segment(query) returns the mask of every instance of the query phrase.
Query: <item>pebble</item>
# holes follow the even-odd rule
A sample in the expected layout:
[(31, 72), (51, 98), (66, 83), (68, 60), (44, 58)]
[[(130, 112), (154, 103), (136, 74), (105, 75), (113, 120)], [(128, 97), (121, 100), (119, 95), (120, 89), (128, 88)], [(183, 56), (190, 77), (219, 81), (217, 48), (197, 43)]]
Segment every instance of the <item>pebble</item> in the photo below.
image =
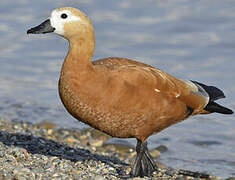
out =
[(103, 145), (104, 141), (100, 139), (91, 139), (89, 142), (90, 145), (96, 147), (101, 147)]
[(76, 143), (78, 140), (74, 138), (69, 137), (65, 140), (69, 143)]
[[(44, 121), (36, 124), (35, 123), (35, 127), (38, 128), (51, 129), (57, 126), (55, 124), (51, 122)], [(25, 123), (24, 125), (26, 125)]]
[(168, 151), (168, 148), (166, 146), (162, 145), (158, 146), (157, 148), (154, 148), (160, 152), (160, 153), (164, 153)]
[(115, 152), (124, 154), (126, 153), (130, 153), (134, 151), (134, 148), (132, 146), (121, 144), (108, 143), (106, 144), (102, 147), (104, 150), (111, 151), (115, 151)]
[(161, 152), (159, 150), (155, 149), (151, 150), (150, 149), (150, 153), (153, 158), (159, 158), (161, 154)]
[(105, 142), (111, 138), (112, 137), (98, 130), (91, 128), (86, 129), (84, 132), (90, 134), (91, 136), (97, 138), (95, 139), (99, 139), (103, 141), (104, 142)]
[[(110, 136), (96, 130), (89, 128), (83, 131), (57, 128), (54, 123), (44, 122), (33, 125), (25, 122), (13, 122), (0, 119), (0, 179), (34, 180), (39, 179), (80, 179), (103, 180), (108, 179), (117, 180), (121, 174), (130, 173), (131, 169), (130, 163), (131, 165), (133, 163), (136, 155), (135, 148), (129, 145), (117, 144), (111, 144), (107, 142)], [(156, 162), (159, 168), (153, 175), (151, 178), (146, 177), (142, 178), (132, 178), (135, 180), (146, 179), (175, 179), (179, 180), (184, 179), (193, 179), (194, 172), (182, 171), (187, 174), (182, 175), (181, 171), (169, 168), (158, 162)], [(163, 152), (167, 151), (167, 147), (160, 146), (150, 151), (151, 155), (155, 158), (158, 158)], [(207, 176), (211, 179), (215, 178), (220, 179), (217, 177)], [(228, 180), (232, 180), (235, 178), (230, 178)]]
[(104, 180), (106, 179), (102, 176), (99, 175), (95, 176), (90, 180)]

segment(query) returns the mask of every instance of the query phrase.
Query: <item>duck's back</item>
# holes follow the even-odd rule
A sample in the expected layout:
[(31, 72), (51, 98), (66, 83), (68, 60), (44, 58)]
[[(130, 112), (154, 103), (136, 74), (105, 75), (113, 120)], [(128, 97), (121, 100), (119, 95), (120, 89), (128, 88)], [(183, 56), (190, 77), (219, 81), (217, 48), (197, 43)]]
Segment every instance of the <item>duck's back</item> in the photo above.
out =
[(147, 64), (139, 62), (126, 58), (112, 57), (108, 57), (110, 58), (105, 58), (97, 60), (92, 62), (95, 65), (102, 65), (106, 66), (110, 68), (113, 68), (119, 66), (130, 65), (134, 65), (142, 67), (152, 67), (152, 68), (154, 67)]

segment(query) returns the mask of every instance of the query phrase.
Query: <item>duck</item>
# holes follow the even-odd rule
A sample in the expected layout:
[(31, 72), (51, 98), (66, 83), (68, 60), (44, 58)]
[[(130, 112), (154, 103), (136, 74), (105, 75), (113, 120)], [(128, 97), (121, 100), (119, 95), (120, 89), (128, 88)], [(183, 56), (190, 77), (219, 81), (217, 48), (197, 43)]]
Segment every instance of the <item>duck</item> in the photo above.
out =
[(194, 115), (215, 113), (228, 114), (233, 114), (232, 110), (217, 103), (215, 101), (225, 97), (224, 93), (218, 88), (214, 86), (210, 86), (196, 81), (179, 79), (157, 68), (147, 64), (126, 58), (116, 57), (110, 57), (92, 61), (95, 48), (95, 38), (94, 29), (92, 23), (85, 13), (73, 7), (64, 7), (53, 10), (49, 18), (39, 25), (28, 30), (26, 34), (38, 34), (55, 33), (69, 41), (69, 49), (61, 69), (58, 86), (60, 98), (67, 111), (76, 119), (113, 137), (122, 138), (137, 138), (136, 153), (136, 158), (128, 177), (137, 177), (152, 176), (157, 167), (147, 147), (147, 140), (149, 136), (158, 133), (166, 128), (184, 120)]

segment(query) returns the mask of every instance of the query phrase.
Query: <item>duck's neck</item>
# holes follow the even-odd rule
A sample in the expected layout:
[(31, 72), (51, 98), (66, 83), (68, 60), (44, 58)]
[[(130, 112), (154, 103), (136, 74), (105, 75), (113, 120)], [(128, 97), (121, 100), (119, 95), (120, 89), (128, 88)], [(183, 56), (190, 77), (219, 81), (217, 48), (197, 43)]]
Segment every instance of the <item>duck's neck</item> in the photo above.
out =
[(63, 65), (61, 73), (63, 74), (67, 73), (79, 76), (79, 75), (84, 74), (91, 73), (93, 70), (93, 66), (91, 60), (93, 56), (95, 44), (93, 37), (91, 37), (87, 36), (85, 39), (77, 37), (78, 38), (73, 38), (69, 40), (69, 50), (66, 58)]

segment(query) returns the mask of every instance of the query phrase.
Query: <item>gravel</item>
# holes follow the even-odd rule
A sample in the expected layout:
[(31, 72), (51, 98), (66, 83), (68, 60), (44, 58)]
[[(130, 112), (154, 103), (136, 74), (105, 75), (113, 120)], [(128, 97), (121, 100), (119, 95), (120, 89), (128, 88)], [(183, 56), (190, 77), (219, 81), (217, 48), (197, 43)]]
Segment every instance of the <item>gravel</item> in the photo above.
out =
[[(82, 131), (75, 129), (64, 129), (57, 127), (52, 123), (48, 122), (44, 122), (37, 124), (32, 124), (24, 122), (13, 122), (0, 119), (0, 179), (36, 180), (41, 179), (80, 179), (99, 180), (110, 179), (114, 180), (119, 179), (120, 175), (130, 172), (131, 166), (129, 165), (133, 164), (136, 153), (134, 147), (126, 145), (116, 144), (109, 144), (105, 142), (111, 137), (91, 128)], [(160, 163), (157, 163), (159, 168), (151, 178), (146, 177), (142, 178), (132, 178), (135, 179), (165, 179), (163, 180), (172, 179), (182, 180), (189, 179), (215, 179), (222, 179), (219, 177), (213, 177), (209, 175), (201, 173), (169, 168)], [(155, 149), (151, 152), (156, 159), (160, 156), (161, 152), (167, 150), (162, 146)]]

